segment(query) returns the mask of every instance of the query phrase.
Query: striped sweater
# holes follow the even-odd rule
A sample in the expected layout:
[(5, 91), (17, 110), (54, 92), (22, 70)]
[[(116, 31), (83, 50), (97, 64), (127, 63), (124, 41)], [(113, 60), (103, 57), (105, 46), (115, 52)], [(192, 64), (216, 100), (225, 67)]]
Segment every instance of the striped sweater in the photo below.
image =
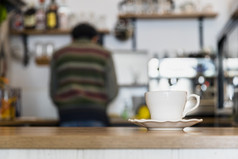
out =
[(117, 95), (118, 89), (115, 71), (111, 53), (102, 47), (98, 45), (87, 40), (78, 40), (63, 48), (55, 52), (52, 57), (51, 64), (50, 94), (53, 101), (58, 107), (72, 106), (76, 106), (78, 107), (88, 105), (96, 105), (105, 106)]

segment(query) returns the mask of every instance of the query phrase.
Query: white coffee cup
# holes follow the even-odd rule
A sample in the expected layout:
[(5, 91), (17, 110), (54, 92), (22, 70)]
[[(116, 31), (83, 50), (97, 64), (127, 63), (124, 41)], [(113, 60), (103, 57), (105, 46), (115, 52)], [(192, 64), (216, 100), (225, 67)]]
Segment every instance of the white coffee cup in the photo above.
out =
[[(164, 121), (177, 121), (183, 119), (186, 115), (188, 113), (194, 110), (199, 107), (200, 101), (200, 97), (197, 95), (193, 94), (187, 95), (186, 91), (164, 90), (166, 91), (150, 91), (145, 93), (145, 97), (146, 103), (150, 112), (151, 118), (151, 119), (155, 120)], [(185, 106), (188, 101), (194, 99), (192, 98), (196, 99), (196, 103), (188, 108), (185, 109)]]

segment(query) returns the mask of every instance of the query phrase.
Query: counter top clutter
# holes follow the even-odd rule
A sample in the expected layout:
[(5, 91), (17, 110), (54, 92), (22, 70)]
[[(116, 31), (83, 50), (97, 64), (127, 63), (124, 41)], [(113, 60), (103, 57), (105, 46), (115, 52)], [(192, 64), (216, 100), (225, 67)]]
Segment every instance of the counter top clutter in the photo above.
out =
[(216, 149), (224, 148), (229, 149), (238, 148), (238, 128), (233, 127), (225, 128), (185, 128), (184, 131), (148, 131), (144, 128), (115, 127), (101, 128), (78, 128), (36, 127), (0, 127), (0, 148), (3, 149)]

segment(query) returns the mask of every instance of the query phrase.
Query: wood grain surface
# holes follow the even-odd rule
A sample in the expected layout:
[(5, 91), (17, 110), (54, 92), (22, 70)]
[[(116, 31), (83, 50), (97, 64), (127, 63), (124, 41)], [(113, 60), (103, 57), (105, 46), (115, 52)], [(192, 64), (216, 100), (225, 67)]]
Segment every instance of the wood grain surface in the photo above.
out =
[(196, 12), (194, 13), (179, 13), (157, 14), (122, 14), (117, 17), (122, 18), (130, 18), (147, 19), (185, 19), (189, 18), (187, 19), (194, 18), (202, 18), (200, 17), (207, 18), (215, 18), (218, 14), (213, 12), (205, 13)]
[(23, 149), (155, 149), (162, 149), (195, 148), (238, 148), (238, 128), (233, 127), (219, 128), (212, 127), (208, 128), (187, 128), (183, 131), (148, 131), (144, 128), (121, 127), (93, 128), (73, 127), (69, 128), (57, 127), (0, 127), (0, 148)]
[(20, 117), (16, 118), (12, 120), (1, 120), (0, 122), (0, 126), (58, 126), (59, 122), (57, 119), (48, 119), (44, 118), (30, 117)]

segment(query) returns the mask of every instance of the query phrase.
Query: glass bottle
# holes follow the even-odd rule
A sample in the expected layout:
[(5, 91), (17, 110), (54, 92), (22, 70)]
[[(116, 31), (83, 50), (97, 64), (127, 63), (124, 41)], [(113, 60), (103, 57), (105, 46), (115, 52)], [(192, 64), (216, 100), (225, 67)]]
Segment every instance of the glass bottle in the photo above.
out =
[(54, 1), (56, 0), (51, 0), (51, 2), (48, 8), (47, 7), (46, 16), (46, 28), (49, 29), (57, 29), (59, 26), (58, 9), (58, 6), (56, 2)]
[(39, 0), (39, 5), (40, 3), (38, 10), (37, 8), (36, 17), (36, 29), (40, 30), (44, 30), (45, 28), (45, 5), (44, 7), (45, 0)]
[(35, 29), (36, 25), (36, 10), (34, 6), (34, 4), (31, 4), (29, 8), (25, 11), (24, 16), (24, 28), (27, 29)]
[(11, 20), (11, 28), (15, 30), (23, 30), (24, 26), (24, 19), (23, 12), (21, 11), (16, 10), (14, 15), (13, 16)]
[(61, 3), (58, 10), (59, 19), (59, 23), (60, 29), (69, 29), (70, 27), (70, 21), (71, 11), (69, 7), (67, 5), (65, 0), (61, 0)]
[(12, 91), (8, 84), (8, 80), (6, 78), (2, 77), (0, 79), (0, 110), (0, 120), (9, 120), (14, 119), (15, 115), (15, 108), (16, 98), (12, 96)]

